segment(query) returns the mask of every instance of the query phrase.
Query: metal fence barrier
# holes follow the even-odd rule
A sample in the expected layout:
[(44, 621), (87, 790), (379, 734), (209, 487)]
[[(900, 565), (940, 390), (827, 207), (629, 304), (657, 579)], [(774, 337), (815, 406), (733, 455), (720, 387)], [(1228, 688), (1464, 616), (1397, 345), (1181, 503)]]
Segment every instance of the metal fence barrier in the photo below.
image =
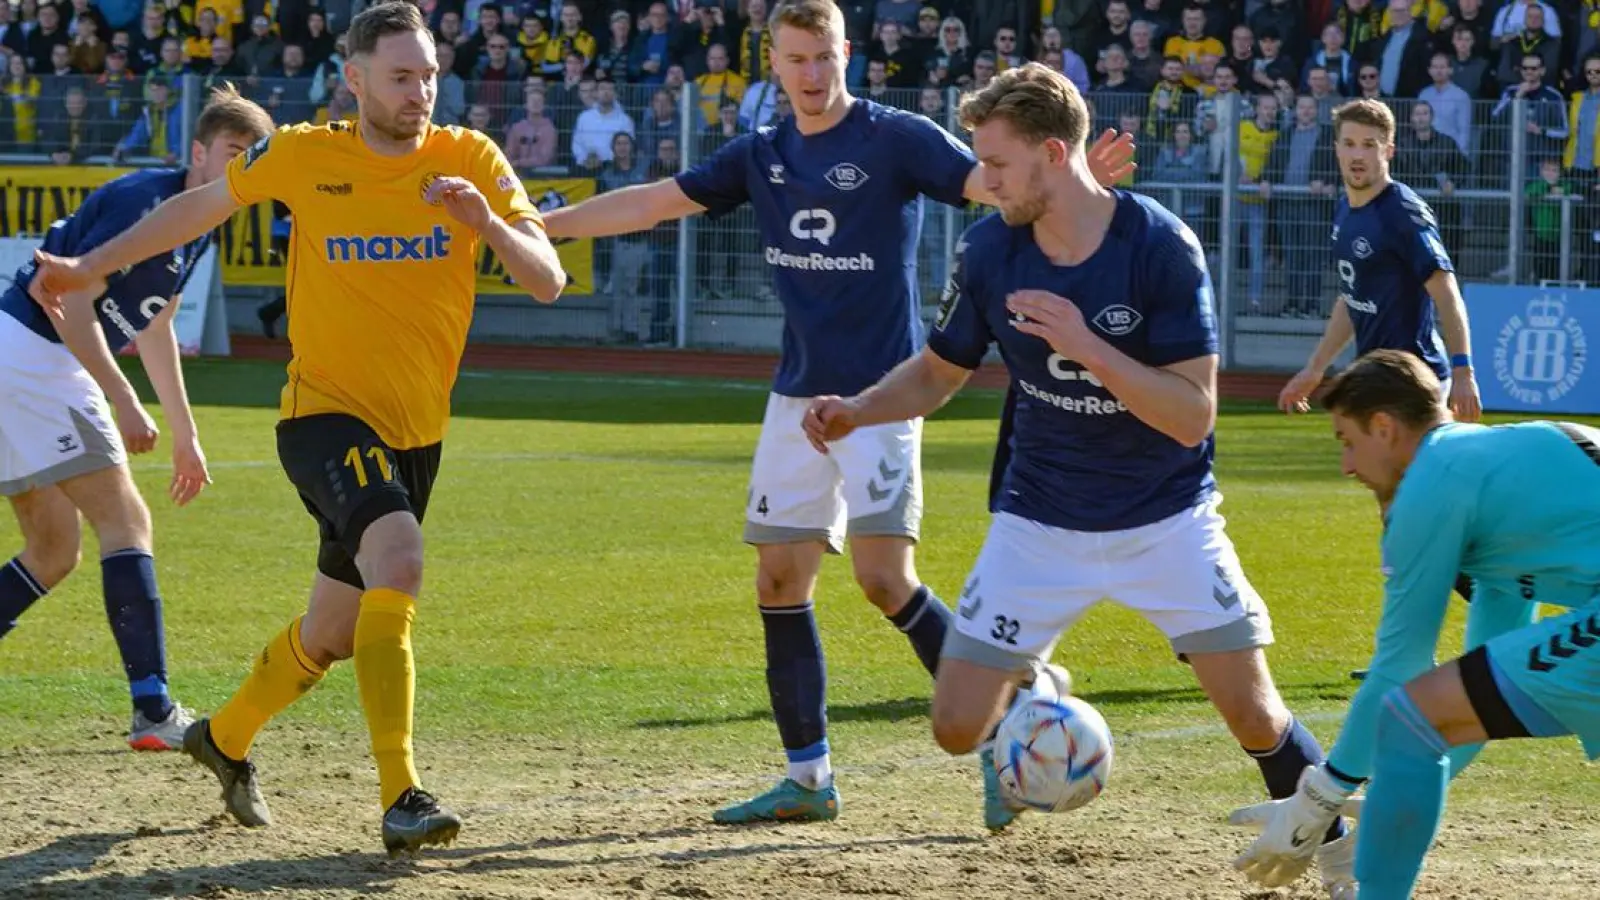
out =
[[(1090, 91), (1093, 127), (1134, 131), (1140, 143), (1138, 172), (1123, 187), (1153, 196), (1190, 223), (1206, 248), (1217, 291), (1228, 368), (1286, 368), (1301, 365), (1331, 308), (1330, 228), (1339, 182), (1329, 130), (1312, 137), (1310, 122), (1327, 127), (1334, 98), (1252, 104), (1236, 95), (1154, 104), (1149, 94)], [(1529, 132), (1529, 103), (1476, 101), (1467, 109), (1439, 110), (1414, 100), (1392, 100), (1399, 131), (1393, 176), (1411, 185), (1433, 206), (1447, 248), (1463, 280), (1518, 284), (1600, 281), (1600, 194), (1561, 169), (1561, 142)], [(595, 194), (671, 176), (706, 158), (736, 136), (789, 114), (786, 96), (768, 84), (730, 85), (712, 77), (674, 87), (528, 79), (464, 83), (452, 77), (441, 82), (436, 121), (474, 127), (496, 138), (521, 176), (543, 187), (537, 199), (547, 208), (576, 199), (560, 185), (592, 184)], [(772, 290), (754, 215), (747, 209), (711, 222), (699, 217), (593, 243), (591, 289), (571, 294), (553, 308), (535, 307), (512, 294), (483, 295), (473, 327), (474, 340), (596, 343), (740, 349), (774, 349), (780, 340), (782, 311)], [(194, 120), (215, 77), (186, 76), (35, 76), (0, 93), (0, 166), (159, 165), (185, 161)], [(234, 78), (241, 91), (264, 105), (280, 124), (355, 117), (354, 100), (335, 72), (320, 78)], [(927, 202), (918, 259), (924, 311), (931, 318), (955, 240), (987, 210), (944, 207)], [(954, 91), (869, 89), (864, 96), (931, 117), (957, 134)], [(282, 290), (254, 285), (229, 289), (236, 327), (253, 329), (255, 304)]]

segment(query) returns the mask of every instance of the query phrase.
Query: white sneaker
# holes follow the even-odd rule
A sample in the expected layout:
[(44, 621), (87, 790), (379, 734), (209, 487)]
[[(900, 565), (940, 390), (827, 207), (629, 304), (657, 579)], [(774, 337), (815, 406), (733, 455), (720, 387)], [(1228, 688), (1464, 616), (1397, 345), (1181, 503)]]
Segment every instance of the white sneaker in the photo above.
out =
[(192, 712), (175, 702), (172, 711), (164, 721), (152, 722), (140, 712), (134, 711), (128, 739), (129, 746), (134, 750), (159, 752), (181, 750), (185, 732), (195, 720)]
[(1322, 884), (1330, 900), (1357, 900), (1357, 884), (1354, 872), (1354, 863), (1356, 847), (1356, 835), (1353, 828), (1338, 840), (1323, 844), (1316, 850), (1316, 860)]

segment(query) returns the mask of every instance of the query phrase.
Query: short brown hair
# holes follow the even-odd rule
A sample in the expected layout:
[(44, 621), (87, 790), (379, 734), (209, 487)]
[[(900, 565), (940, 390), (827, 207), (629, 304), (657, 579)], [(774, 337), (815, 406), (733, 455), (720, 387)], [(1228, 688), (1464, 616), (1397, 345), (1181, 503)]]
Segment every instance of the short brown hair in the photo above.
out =
[(431, 33), (418, 6), (410, 0), (385, 0), (367, 8), (353, 18), (346, 34), (347, 50), (350, 57), (374, 53), (380, 38), (387, 35), (417, 32)]
[(210, 146), (213, 140), (222, 135), (236, 135), (254, 142), (273, 133), (274, 125), (268, 113), (256, 103), (242, 96), (234, 84), (223, 80), (211, 93), (195, 124), (194, 139), (204, 146)]
[(774, 34), (780, 25), (793, 27), (815, 35), (830, 35), (842, 38), (844, 34), (844, 22), (842, 10), (831, 0), (780, 0), (769, 15), (768, 27)]
[(1334, 109), (1332, 114), (1336, 137), (1340, 135), (1343, 124), (1348, 123), (1377, 128), (1383, 135), (1386, 143), (1390, 144), (1394, 143), (1396, 131), (1396, 122), (1393, 113), (1385, 103), (1368, 97), (1348, 102)]
[(1070, 80), (1062, 74), (1039, 63), (1031, 62), (998, 74), (985, 88), (961, 98), (959, 117), (964, 128), (971, 131), (992, 120), (1006, 120), (1021, 137), (1035, 144), (1051, 138), (1061, 139), (1071, 147), (1083, 146), (1088, 134), (1088, 114), (1084, 99)]
[(1320, 402), (1326, 411), (1354, 419), (1364, 430), (1375, 413), (1384, 412), (1411, 428), (1426, 428), (1445, 419), (1447, 415), (1440, 381), (1432, 370), (1416, 355), (1401, 350), (1381, 349), (1365, 354), (1334, 378)]

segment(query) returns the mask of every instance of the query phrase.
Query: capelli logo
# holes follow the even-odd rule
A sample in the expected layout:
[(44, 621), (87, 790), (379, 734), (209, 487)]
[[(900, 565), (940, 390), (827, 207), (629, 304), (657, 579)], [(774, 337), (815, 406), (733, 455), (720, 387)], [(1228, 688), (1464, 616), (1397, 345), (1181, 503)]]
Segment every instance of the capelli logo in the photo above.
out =
[(315, 186), (316, 193), (334, 196), (348, 196), (353, 194), (353, 185), (350, 183), (320, 183)]

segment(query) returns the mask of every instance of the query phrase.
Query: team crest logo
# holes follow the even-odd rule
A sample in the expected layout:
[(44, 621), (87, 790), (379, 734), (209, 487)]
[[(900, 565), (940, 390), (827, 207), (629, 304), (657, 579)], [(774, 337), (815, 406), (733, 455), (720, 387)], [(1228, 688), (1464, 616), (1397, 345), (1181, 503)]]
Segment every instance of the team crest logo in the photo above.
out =
[(1364, 237), (1358, 237), (1353, 243), (1352, 248), (1354, 255), (1359, 259), (1365, 259), (1371, 257), (1374, 251), (1369, 241)]
[(1142, 324), (1142, 316), (1135, 310), (1125, 305), (1117, 304), (1102, 309), (1091, 321), (1101, 331), (1112, 336), (1124, 336), (1132, 332)]
[(841, 191), (852, 191), (858, 188), (869, 180), (869, 176), (858, 166), (853, 163), (846, 162), (837, 165), (828, 171), (825, 177), (829, 184)]
[(1578, 320), (1566, 314), (1565, 294), (1541, 293), (1529, 303), (1524, 316), (1513, 315), (1499, 331), (1493, 359), (1497, 379), (1509, 394), (1520, 402), (1535, 406), (1557, 402), (1575, 387), (1584, 373), (1587, 351), (1586, 336)]
[(502, 175), (497, 179), (496, 184), (497, 188), (502, 191), (512, 191), (517, 185), (517, 181), (512, 176), (506, 175)]
[(429, 196), (430, 190), (436, 182), (445, 177), (442, 173), (431, 172), (424, 175), (421, 180), (419, 189), (419, 193), (424, 202), (434, 206), (441, 205), (441, 201), (435, 200), (430, 200)]

